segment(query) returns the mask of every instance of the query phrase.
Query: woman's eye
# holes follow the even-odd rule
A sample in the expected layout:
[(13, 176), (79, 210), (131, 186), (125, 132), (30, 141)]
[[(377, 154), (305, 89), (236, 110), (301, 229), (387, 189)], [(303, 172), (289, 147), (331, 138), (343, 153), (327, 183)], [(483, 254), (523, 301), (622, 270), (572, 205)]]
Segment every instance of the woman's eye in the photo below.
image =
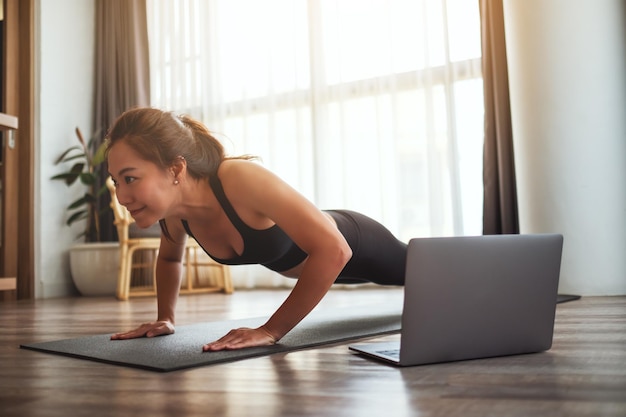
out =
[(126, 176), (128, 177), (124, 177), (124, 180), (126, 184), (128, 184), (132, 183), (135, 179), (134, 177)]

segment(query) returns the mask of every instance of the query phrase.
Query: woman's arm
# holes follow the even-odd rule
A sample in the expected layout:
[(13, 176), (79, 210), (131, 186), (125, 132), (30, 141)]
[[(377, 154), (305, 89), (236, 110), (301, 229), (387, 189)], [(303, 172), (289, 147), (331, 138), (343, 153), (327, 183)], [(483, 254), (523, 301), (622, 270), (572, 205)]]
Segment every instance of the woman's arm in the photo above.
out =
[(175, 325), (175, 310), (177, 301), (179, 294), (182, 277), (182, 261), (185, 245), (185, 237), (182, 243), (175, 244), (162, 237), (159, 253), (157, 258), (156, 271), (157, 301), (158, 308), (157, 321), (167, 321)]
[(174, 227), (167, 228), (173, 236), (173, 242), (162, 236), (156, 266), (156, 274), (157, 296), (158, 312), (156, 321), (145, 323), (133, 330), (116, 334), (110, 338), (116, 340), (129, 339), (143, 337), (152, 337), (174, 333), (175, 315), (176, 302), (178, 298), (182, 276), (182, 258), (185, 246), (186, 238), (186, 234), (181, 232)]
[(236, 329), (217, 341), (204, 346), (204, 350), (235, 349), (272, 343), (280, 339), (308, 315), (324, 296), (352, 255), (349, 246), (334, 224), (318, 209), (310, 202), (273, 174), (256, 164), (248, 162), (231, 163), (219, 174), (226, 193), (242, 219), (250, 224), (250, 219), (254, 219), (254, 212), (270, 219), (280, 226), (308, 256), (304, 264), (297, 282), (290, 294), (281, 306), (260, 329)]
[(285, 301), (263, 327), (278, 341), (310, 313), (326, 294), (351, 256), (351, 252), (337, 244), (334, 251), (316, 250), (310, 253), (296, 284)]

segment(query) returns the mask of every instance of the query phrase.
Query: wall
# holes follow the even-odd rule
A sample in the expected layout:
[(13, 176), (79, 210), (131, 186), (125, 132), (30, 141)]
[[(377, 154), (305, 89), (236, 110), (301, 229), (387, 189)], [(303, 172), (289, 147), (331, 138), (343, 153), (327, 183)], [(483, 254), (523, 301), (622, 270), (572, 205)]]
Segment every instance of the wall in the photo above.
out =
[(560, 292), (587, 295), (626, 295), (626, 2), (619, 0), (504, 0), (505, 24), (511, 98), (513, 130), (521, 231), (525, 233), (542, 232), (559, 232), (565, 235)]
[(75, 293), (69, 271), (69, 261), (68, 248), (77, 241), (75, 237), (80, 233), (80, 226), (71, 229), (64, 225), (67, 218), (66, 205), (79, 195), (78, 189), (71, 191), (62, 182), (51, 181), (50, 177), (59, 172), (61, 167), (54, 166), (54, 160), (69, 146), (78, 144), (74, 131), (78, 125), (86, 136), (90, 133), (93, 104), (94, 45), (94, 26), (95, 0), (39, 0), (36, 5), (36, 59), (36, 106), (37, 124), (35, 128), (36, 153), (35, 196), (36, 205), (35, 210), (35, 294), (37, 298), (57, 297)]

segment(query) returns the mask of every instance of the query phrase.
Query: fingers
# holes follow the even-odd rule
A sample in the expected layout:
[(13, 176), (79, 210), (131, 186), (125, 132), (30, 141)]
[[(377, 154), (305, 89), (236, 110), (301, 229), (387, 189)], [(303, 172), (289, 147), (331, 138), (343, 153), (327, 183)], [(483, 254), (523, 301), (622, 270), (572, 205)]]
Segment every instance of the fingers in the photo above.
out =
[(142, 337), (145, 335), (145, 331), (142, 331), (143, 326), (139, 328), (134, 330), (118, 333), (111, 336), (112, 341), (113, 340), (122, 340), (136, 338)]
[(160, 321), (162, 322), (145, 323), (136, 329), (130, 331), (113, 334), (111, 337), (111, 340), (122, 340), (145, 337), (153, 337), (170, 334), (174, 334), (174, 327), (170, 322)]
[(243, 329), (238, 329), (232, 330), (226, 335), (216, 341), (203, 346), (203, 351), (213, 351), (226, 350), (237, 349), (238, 347), (242, 347), (241, 345), (244, 340), (242, 336), (247, 329), (241, 328)]
[(274, 344), (275, 342), (274, 338), (265, 331), (261, 329), (240, 328), (232, 330), (226, 335), (214, 342), (204, 345), (202, 349), (204, 352), (226, 350), (232, 350), (257, 346), (265, 346)]

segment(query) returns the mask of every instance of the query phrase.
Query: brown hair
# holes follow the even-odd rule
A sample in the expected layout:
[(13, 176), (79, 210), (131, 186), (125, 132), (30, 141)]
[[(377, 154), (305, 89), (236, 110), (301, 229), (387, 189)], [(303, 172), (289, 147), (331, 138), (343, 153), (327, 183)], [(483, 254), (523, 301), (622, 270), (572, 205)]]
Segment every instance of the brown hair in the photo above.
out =
[(172, 113), (153, 108), (135, 108), (125, 112), (116, 119), (107, 136), (108, 149), (120, 142), (124, 142), (139, 154), (141, 158), (154, 163), (162, 169), (166, 169), (174, 163), (177, 158), (182, 157), (186, 160), (188, 173), (193, 178), (198, 179), (209, 178), (217, 173), (218, 167), (224, 159), (253, 159), (253, 156), (226, 157), (223, 145), (213, 136), (204, 124), (186, 115), (178, 116)]

